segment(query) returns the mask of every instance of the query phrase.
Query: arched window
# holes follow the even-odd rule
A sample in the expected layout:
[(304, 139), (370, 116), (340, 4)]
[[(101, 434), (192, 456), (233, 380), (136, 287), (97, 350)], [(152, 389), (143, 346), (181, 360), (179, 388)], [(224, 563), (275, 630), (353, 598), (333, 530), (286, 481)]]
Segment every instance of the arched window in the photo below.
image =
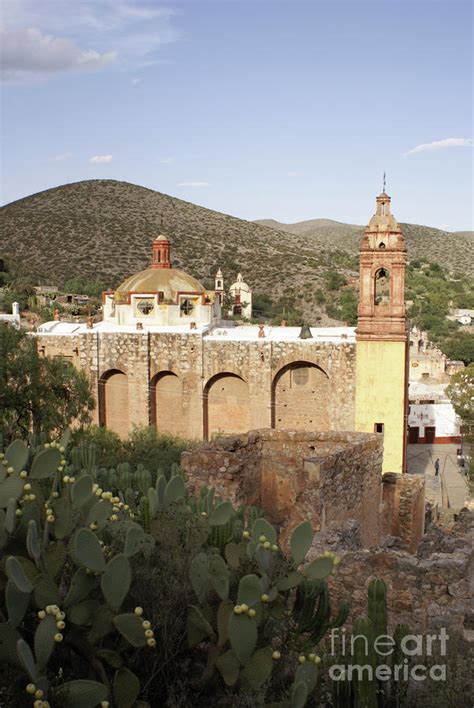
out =
[(390, 304), (390, 272), (385, 268), (381, 268), (375, 273), (374, 304), (377, 306)]

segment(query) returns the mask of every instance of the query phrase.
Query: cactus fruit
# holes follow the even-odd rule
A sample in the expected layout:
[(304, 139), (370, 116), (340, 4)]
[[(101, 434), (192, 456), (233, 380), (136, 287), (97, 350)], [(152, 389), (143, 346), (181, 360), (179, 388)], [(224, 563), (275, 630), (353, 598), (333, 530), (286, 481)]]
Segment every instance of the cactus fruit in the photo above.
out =
[[(143, 646), (148, 651), (157, 645), (150, 621), (131, 614), (133, 625), (126, 614), (117, 614), (129, 593), (132, 573), (128, 556), (147, 550), (153, 541), (142, 528), (131, 521), (123, 503), (107, 486), (98, 495), (96, 451), (92, 445), (73, 448), (69, 453), (71, 464), (65, 459), (66, 446), (54, 441), (40, 440), (31, 434), (29, 447), (17, 440), (3, 454), (0, 478), (0, 547), (6, 558), (4, 567), (7, 578), (2, 613), (9, 620), (0, 625), (0, 660), (12, 661), (15, 656), (34, 686), (35, 705), (48, 706), (50, 697), (55, 705), (88, 707), (107, 700), (109, 689), (105, 684), (86, 680), (72, 681), (52, 688), (47, 678), (52, 656), (74, 631), (74, 626), (83, 625), (84, 656), (94, 656), (93, 643), (115, 631), (131, 641), (132, 646)], [(121, 529), (113, 543), (114, 552), (104, 555), (105, 541), (98, 536), (118, 523)], [(122, 691), (114, 688), (114, 700), (123, 703)], [(22, 636), (23, 631), (26, 637), (33, 637), (34, 653)], [(61, 576), (66, 562), (72, 572)], [(128, 554), (115, 550), (120, 542)], [(34, 614), (28, 611), (36, 604), (37, 609)], [(133, 703), (141, 690), (139, 684)], [(16, 503), (22, 494), (21, 507)], [(140, 629), (138, 640), (135, 629)]]

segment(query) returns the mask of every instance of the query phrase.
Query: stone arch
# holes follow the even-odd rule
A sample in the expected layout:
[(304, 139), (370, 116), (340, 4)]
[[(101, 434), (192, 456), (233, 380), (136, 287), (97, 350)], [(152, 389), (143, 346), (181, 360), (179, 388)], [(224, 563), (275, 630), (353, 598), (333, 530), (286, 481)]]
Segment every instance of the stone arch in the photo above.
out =
[(111, 369), (102, 374), (99, 380), (98, 394), (99, 404), (99, 426), (106, 427), (115, 432), (124, 439), (128, 435), (130, 426), (129, 421), (129, 401), (128, 378), (126, 373), (118, 369)]
[(272, 428), (321, 431), (331, 429), (330, 411), (330, 383), (328, 375), (321, 367), (311, 361), (297, 360), (287, 364), (278, 370), (273, 379), (272, 386)]
[(389, 304), (390, 300), (390, 287), (391, 289), (390, 281), (390, 271), (384, 267), (376, 269), (374, 276), (374, 305), (376, 306)]
[(237, 434), (247, 432), (250, 426), (250, 412), (248, 384), (241, 376), (230, 372), (222, 372), (211, 377), (205, 386), (203, 394), (203, 436), (206, 441), (218, 434)]
[(183, 412), (183, 386), (181, 378), (172, 371), (168, 370), (159, 372), (150, 380), (150, 424), (156, 427), (157, 431), (161, 433), (181, 436), (186, 437), (187, 433)]

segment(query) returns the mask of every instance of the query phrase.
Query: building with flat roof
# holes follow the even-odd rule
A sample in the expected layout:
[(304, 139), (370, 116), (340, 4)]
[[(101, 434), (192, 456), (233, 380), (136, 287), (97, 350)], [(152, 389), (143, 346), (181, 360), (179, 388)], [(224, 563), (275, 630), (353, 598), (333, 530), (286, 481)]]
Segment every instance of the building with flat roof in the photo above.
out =
[[(41, 355), (65, 357), (88, 374), (97, 399), (96, 422), (126, 436), (134, 425), (153, 425), (161, 432), (198, 440), (261, 428), (308, 430), (379, 432), (384, 435), (384, 471), (402, 472), (405, 464), (407, 337), (403, 290), (406, 253), (401, 229), (390, 211), (390, 197), (384, 193), (377, 198), (377, 208), (364, 235), (361, 248), (361, 292), (358, 327), (318, 328), (236, 324), (222, 320), (223, 290), (222, 271), (217, 272), (215, 291), (207, 291), (195, 278), (172, 266), (170, 240), (162, 233), (153, 241), (150, 267), (129, 277), (116, 290), (103, 293), (103, 321), (95, 323), (90, 317), (86, 323), (54, 321), (41, 325), (35, 335)], [(251, 306), (251, 290), (240, 277), (232, 287), (234, 299), (239, 289), (242, 308)]]

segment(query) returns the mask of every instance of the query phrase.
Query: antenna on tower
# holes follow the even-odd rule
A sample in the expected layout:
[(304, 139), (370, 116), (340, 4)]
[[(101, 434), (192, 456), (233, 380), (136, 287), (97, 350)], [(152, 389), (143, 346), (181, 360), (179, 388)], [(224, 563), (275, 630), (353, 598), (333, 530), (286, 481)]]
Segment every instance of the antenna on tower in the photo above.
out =
[(383, 193), (385, 193), (386, 189), (386, 174), (384, 170), (383, 177)]

